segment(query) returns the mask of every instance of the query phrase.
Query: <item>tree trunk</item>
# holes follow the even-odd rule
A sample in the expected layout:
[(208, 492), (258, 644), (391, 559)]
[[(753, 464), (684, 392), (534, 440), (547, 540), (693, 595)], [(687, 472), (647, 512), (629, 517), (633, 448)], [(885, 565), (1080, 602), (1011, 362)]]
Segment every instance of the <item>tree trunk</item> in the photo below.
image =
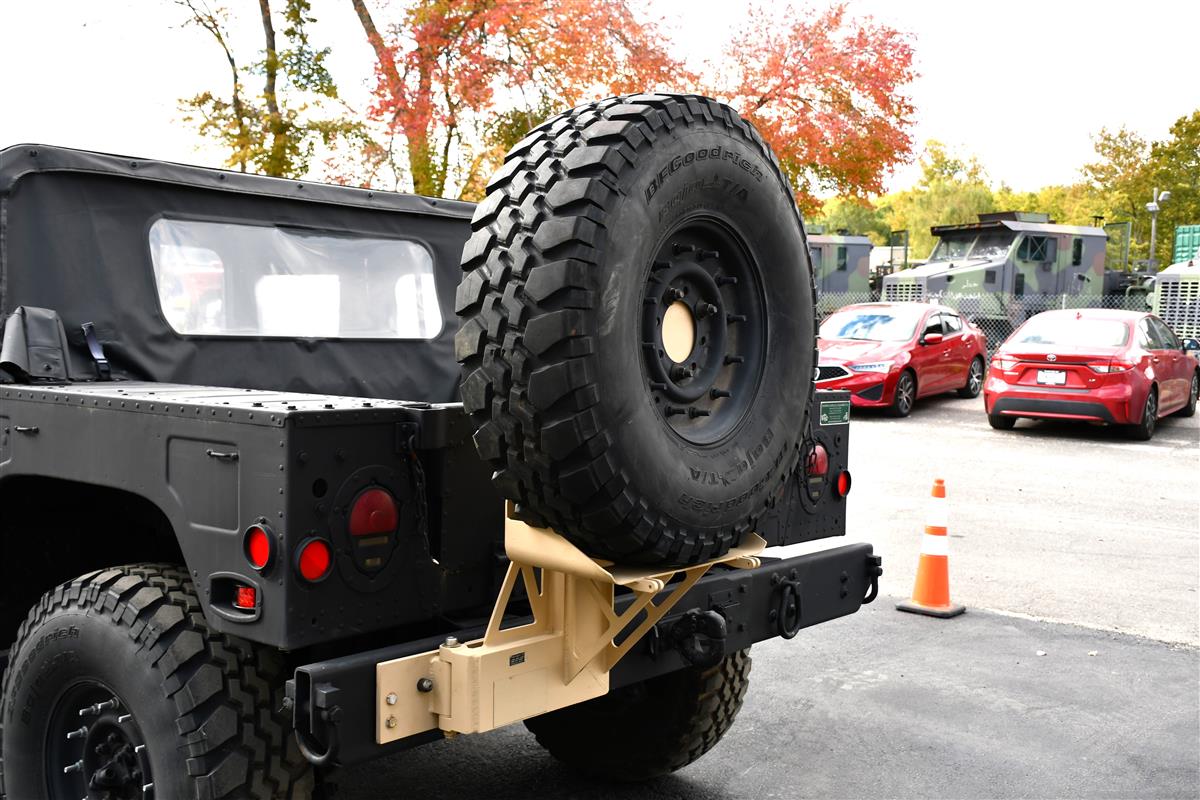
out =
[(261, 166), (263, 174), (279, 177), (291, 177), (288, 153), (288, 127), (283, 118), (278, 104), (277, 85), (279, 62), (269, 0), (259, 0), (260, 11), (265, 42), (264, 83), (264, 101), (268, 112), (267, 125), (270, 142), (265, 161)]

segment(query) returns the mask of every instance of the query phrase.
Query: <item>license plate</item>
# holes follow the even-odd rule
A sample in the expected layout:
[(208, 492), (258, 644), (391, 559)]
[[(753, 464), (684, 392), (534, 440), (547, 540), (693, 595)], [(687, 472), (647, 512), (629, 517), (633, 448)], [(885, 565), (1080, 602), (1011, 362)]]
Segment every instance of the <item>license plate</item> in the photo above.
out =
[(1038, 369), (1037, 381), (1039, 384), (1054, 385), (1065, 385), (1066, 381), (1066, 372), (1062, 370), (1052, 370)]

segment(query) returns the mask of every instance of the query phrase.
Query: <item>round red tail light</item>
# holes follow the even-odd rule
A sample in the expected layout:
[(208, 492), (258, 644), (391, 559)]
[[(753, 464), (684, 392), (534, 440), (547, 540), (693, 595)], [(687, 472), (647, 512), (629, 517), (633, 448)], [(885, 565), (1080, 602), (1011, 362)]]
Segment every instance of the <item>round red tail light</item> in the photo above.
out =
[(838, 474), (836, 482), (836, 491), (839, 497), (845, 497), (850, 491), (852, 483), (851, 476), (848, 471), (843, 471)]
[(318, 538), (310, 538), (303, 542), (298, 549), (296, 560), (297, 569), (302, 578), (309, 582), (316, 582), (325, 578), (329, 573), (332, 563), (332, 551), (329, 544), (326, 540)]
[(829, 465), (829, 459), (827, 450), (820, 444), (816, 444), (809, 455), (806, 466), (806, 474), (810, 477), (822, 477), (827, 473)]
[(263, 525), (252, 525), (246, 531), (243, 544), (245, 556), (252, 567), (260, 572), (269, 567), (273, 559), (274, 551), (273, 540), (268, 530)]
[(371, 488), (362, 492), (353, 503), (348, 522), (349, 533), (354, 537), (390, 533), (397, 528), (399, 520), (399, 511), (396, 502), (390, 493), (380, 488)]

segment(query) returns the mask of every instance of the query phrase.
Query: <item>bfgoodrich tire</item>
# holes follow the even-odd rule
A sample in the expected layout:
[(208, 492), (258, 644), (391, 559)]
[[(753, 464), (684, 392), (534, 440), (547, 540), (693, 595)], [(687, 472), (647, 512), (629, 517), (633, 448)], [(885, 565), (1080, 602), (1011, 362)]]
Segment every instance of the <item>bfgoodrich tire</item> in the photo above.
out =
[(731, 727), (747, 691), (751, 661), (748, 648), (725, 657), (719, 664), (708, 669), (688, 668), (616, 690), (600, 698), (527, 720), (525, 724), (536, 736), (538, 742), (558, 760), (591, 777), (608, 781), (639, 782), (674, 771), (697, 760), (714, 746)]
[(690, 564), (722, 554), (754, 525), (797, 462), (812, 385), (814, 350), (813, 287), (804, 236), (791, 191), (758, 133), (727, 106), (696, 96), (643, 95), (610, 99), (572, 110), (544, 124), (511, 151), (477, 209), (465, 251), (456, 307), (462, 319), (455, 351), (463, 366), (462, 399), (479, 427), (474, 439), (480, 454), (495, 467), (495, 483), (529, 521), (551, 526), (591, 554), (634, 564)]
[(286, 720), (279, 711), (285, 677), (278, 653), (208, 630), (188, 573), (173, 566), (148, 565), (115, 568), (85, 575), (46, 594), (19, 629), (4, 679), (0, 705), (1, 798), (71, 800), (83, 797), (228, 798), (295, 800), (312, 797), (314, 773), (298, 752)]

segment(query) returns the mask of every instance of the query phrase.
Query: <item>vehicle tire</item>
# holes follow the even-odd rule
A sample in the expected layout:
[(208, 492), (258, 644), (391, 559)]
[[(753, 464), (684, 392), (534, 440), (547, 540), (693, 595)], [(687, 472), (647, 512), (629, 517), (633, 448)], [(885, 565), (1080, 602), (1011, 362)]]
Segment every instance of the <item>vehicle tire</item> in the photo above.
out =
[(916, 399), (917, 389), (916, 379), (912, 371), (906, 369), (899, 376), (894, 390), (892, 403), (888, 408), (888, 415), (900, 418), (907, 417), (911, 412)]
[(1180, 417), (1190, 417), (1194, 416), (1200, 396), (1200, 372), (1195, 372), (1192, 376), (1190, 384), (1189, 397), (1188, 401), (1183, 408), (1176, 412), (1176, 415)]
[(982, 387), (985, 373), (985, 367), (982, 357), (976, 356), (969, 365), (967, 381), (965, 386), (957, 390), (958, 396), (964, 398), (974, 398), (979, 396)]
[(3, 772), (0, 796), (18, 800), (44, 797), (71, 800), (82, 797), (231, 798), (310, 798), (314, 791), (314, 774), (296, 747), (289, 722), (280, 711), (286, 674), (279, 653), (233, 637), (214, 633), (206, 626), (194, 587), (185, 570), (164, 564), (116, 567), (84, 575), (45, 594), (18, 630), (0, 697), (0, 750)]
[(748, 648), (726, 656), (718, 665), (708, 668), (690, 667), (615, 690), (603, 697), (526, 720), (526, 727), (534, 733), (540, 745), (558, 760), (591, 777), (606, 781), (639, 782), (674, 771), (694, 762), (712, 748), (730, 728), (741, 707), (748, 685), (751, 662)]
[(1128, 427), (1127, 430), (1130, 438), (1140, 441), (1148, 441), (1153, 437), (1157, 424), (1158, 400), (1158, 392), (1156, 387), (1151, 387), (1143, 407), (1141, 421)]
[(999, 430), (1010, 430), (1014, 428), (1017, 418), (1012, 416), (988, 414), (987, 416), (989, 424), (992, 428)]
[(753, 526), (797, 465), (813, 384), (815, 357), (814, 290), (805, 241), (793, 195), (768, 147), (752, 126), (723, 104), (697, 96), (640, 95), (609, 99), (577, 108), (546, 122), (510, 151), (474, 215), (455, 307), (462, 321), (456, 340), (464, 406), (477, 424), (476, 449), (494, 468), (494, 483), (531, 524), (550, 526), (590, 554), (626, 563), (668, 565), (695, 563), (723, 554)]

